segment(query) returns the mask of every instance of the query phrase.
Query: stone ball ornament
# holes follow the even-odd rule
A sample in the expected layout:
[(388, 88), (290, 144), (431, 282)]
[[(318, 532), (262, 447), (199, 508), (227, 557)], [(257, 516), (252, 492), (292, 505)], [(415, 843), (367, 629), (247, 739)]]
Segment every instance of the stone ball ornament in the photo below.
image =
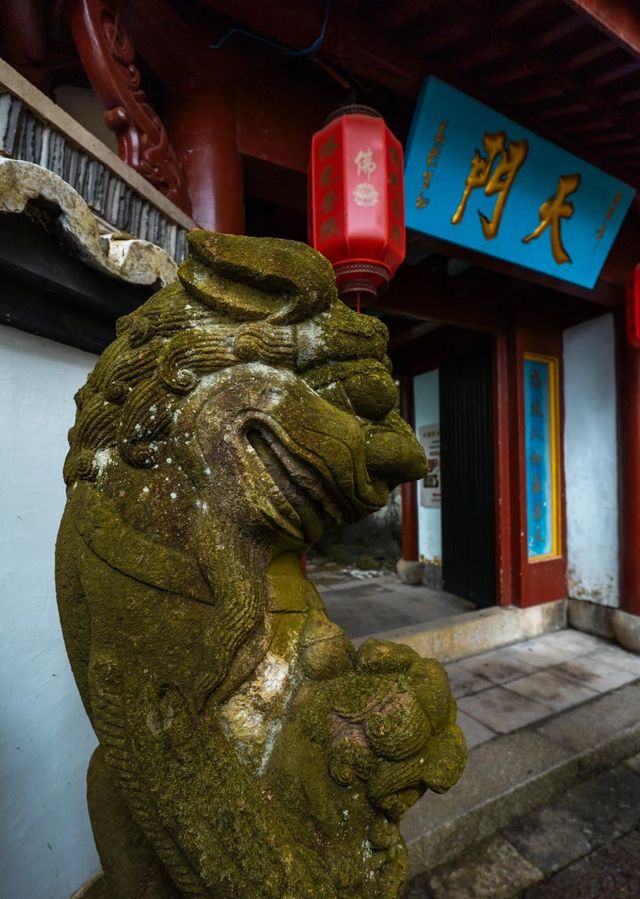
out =
[(77, 413), (64, 470), (68, 498), (55, 550), (57, 591), (64, 638), (78, 689), (99, 741), (88, 770), (88, 807), (104, 874), (101, 895), (115, 899), (346, 899), (389, 899), (401, 896), (408, 868), (407, 850), (399, 831), (400, 816), (427, 790), (442, 792), (455, 784), (464, 769), (466, 750), (443, 667), (404, 646), (370, 639), (357, 649), (328, 617), (318, 593), (300, 569), (299, 558), (319, 537), (327, 519), (355, 521), (382, 507), (395, 484), (424, 476), (425, 458), (412, 430), (395, 411), (396, 391), (386, 350), (388, 331), (377, 318), (354, 313), (338, 299), (331, 263), (306, 245), (282, 240), (241, 237), (196, 230), (189, 235), (190, 255), (179, 269), (179, 278), (117, 324), (117, 339), (106, 349), (76, 397)]

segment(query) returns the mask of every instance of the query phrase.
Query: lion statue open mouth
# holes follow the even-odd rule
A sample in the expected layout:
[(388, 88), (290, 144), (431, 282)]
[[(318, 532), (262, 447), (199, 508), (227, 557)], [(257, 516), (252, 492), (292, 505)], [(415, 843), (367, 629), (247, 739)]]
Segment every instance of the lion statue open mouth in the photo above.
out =
[(330, 263), (306, 245), (280, 240), (237, 237), (195, 230), (189, 236), (191, 256), (179, 269), (180, 282), (162, 290), (118, 324), (117, 334), (76, 396), (78, 411), (65, 468), (68, 497), (57, 544), (56, 575), (61, 621), (72, 669), (99, 742), (88, 773), (90, 815), (104, 871), (104, 895), (118, 899), (166, 899), (170, 897), (387, 899), (401, 895), (407, 870), (406, 850), (398, 829), (399, 817), (429, 788), (441, 793), (458, 781), (467, 756), (444, 670), (406, 647), (369, 639), (357, 651), (326, 614), (316, 589), (301, 573), (297, 558), (317, 540), (327, 519), (356, 520), (383, 506), (393, 485), (423, 476), (426, 461), (413, 433), (394, 410), (397, 392), (386, 353), (387, 329), (374, 317), (355, 314), (338, 300)]

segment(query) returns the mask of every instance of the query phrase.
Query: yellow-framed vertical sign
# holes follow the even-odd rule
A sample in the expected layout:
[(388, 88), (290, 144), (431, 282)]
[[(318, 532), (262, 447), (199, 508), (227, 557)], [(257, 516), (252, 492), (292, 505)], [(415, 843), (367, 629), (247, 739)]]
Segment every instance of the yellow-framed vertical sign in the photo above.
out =
[(556, 357), (524, 353), (524, 403), (527, 540), (528, 561), (533, 563), (559, 557), (561, 553), (560, 454), (559, 387), (559, 363)]

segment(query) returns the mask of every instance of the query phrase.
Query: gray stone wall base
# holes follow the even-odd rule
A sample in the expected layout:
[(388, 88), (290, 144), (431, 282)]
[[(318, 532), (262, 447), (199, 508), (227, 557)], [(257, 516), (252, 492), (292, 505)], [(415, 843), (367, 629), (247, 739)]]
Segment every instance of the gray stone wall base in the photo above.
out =
[(614, 610), (610, 607), (580, 599), (568, 598), (568, 618), (570, 626), (576, 629), (608, 639), (614, 639), (615, 635), (611, 619)]
[(611, 619), (614, 632), (617, 640), (626, 649), (636, 653), (640, 653), (640, 617), (616, 608), (612, 613)]
[(629, 613), (617, 608), (612, 608), (580, 599), (568, 598), (568, 622), (573, 628), (583, 631), (608, 639), (615, 639), (623, 648), (636, 653), (640, 653), (640, 617)]

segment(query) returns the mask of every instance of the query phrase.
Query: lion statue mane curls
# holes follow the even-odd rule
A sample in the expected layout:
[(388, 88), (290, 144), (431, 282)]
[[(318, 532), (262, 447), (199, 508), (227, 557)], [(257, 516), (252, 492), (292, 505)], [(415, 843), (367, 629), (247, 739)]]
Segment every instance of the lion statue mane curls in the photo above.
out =
[(299, 558), (319, 537), (326, 519), (354, 521), (383, 506), (393, 485), (423, 476), (425, 459), (413, 433), (395, 411), (396, 389), (386, 354), (387, 330), (376, 318), (354, 313), (338, 300), (330, 263), (309, 247), (288, 241), (230, 236), (197, 230), (189, 235), (191, 257), (179, 267), (179, 282), (162, 290), (117, 324), (117, 334), (76, 396), (78, 409), (64, 471), (68, 497), (56, 548), (56, 580), (61, 621), (73, 673), (99, 742), (88, 771), (88, 807), (104, 874), (98, 888), (105, 899), (283, 899), (390, 899), (403, 893), (408, 854), (397, 825), (402, 815), (427, 789), (442, 792), (457, 782), (467, 757), (444, 670), (406, 647), (370, 639), (357, 649), (327, 616), (318, 593), (300, 570)]

